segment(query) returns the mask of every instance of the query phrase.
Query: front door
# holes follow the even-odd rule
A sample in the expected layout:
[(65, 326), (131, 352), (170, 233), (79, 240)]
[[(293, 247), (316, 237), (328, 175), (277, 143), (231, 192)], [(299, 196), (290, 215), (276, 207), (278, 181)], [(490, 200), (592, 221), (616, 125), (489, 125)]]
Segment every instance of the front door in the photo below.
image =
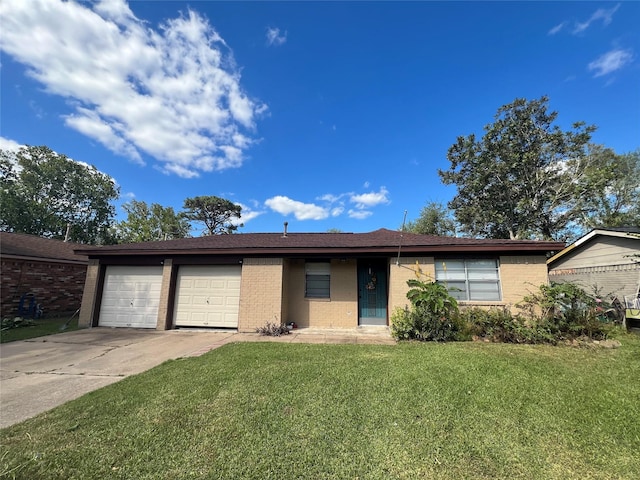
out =
[(359, 300), (358, 304), (359, 320), (359, 325), (387, 325), (387, 265), (386, 261), (368, 261), (364, 260), (359, 262), (358, 267), (358, 286)]

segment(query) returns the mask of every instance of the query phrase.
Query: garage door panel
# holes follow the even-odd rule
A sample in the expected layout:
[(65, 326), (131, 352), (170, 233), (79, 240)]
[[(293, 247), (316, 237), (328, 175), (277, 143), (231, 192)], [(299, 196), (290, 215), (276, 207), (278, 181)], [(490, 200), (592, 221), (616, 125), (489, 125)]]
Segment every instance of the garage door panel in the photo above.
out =
[(176, 304), (174, 317), (176, 326), (228, 327), (237, 329), (238, 319), (241, 266), (182, 266), (178, 273)]
[(146, 328), (156, 328), (162, 280), (162, 267), (141, 267), (109, 266), (106, 271), (100, 313), (99, 326)]

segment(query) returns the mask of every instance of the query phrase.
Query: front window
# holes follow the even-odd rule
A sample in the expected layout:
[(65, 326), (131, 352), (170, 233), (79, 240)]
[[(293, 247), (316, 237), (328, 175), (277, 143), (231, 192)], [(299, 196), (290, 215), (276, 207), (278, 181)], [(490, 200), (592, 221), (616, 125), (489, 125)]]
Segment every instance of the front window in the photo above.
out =
[(501, 300), (501, 293), (498, 262), (496, 259), (454, 259), (448, 260), (440, 259), (436, 262), (436, 281), (445, 285), (451, 296), (458, 300), (465, 301), (492, 301)]
[(307, 262), (305, 265), (305, 296), (308, 298), (330, 298), (330, 262)]

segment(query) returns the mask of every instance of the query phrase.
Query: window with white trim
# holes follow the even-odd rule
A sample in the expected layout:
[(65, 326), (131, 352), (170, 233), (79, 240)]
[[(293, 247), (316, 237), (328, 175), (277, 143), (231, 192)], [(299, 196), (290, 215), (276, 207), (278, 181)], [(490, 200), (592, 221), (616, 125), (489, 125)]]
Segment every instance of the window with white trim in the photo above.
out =
[(445, 285), (451, 296), (458, 300), (465, 301), (501, 301), (501, 292), (498, 259), (435, 259), (436, 281)]
[(330, 298), (330, 262), (305, 262), (305, 297), (310, 298)]

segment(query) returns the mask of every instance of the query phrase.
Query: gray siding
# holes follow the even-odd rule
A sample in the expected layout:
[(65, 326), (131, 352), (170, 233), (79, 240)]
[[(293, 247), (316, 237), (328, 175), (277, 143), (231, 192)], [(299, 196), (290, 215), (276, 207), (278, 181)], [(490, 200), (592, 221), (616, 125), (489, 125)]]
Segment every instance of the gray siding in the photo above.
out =
[(597, 235), (586, 243), (577, 247), (560, 258), (551, 265), (549, 271), (549, 280), (557, 282), (570, 282), (578, 284), (589, 293), (593, 293), (597, 289), (598, 293), (605, 296), (614, 295), (619, 297), (636, 295), (640, 281), (640, 264), (637, 259), (630, 258), (630, 256), (640, 254), (640, 238), (632, 237), (618, 237), (602, 235)]
[(640, 238), (633, 238), (609, 237), (598, 235), (585, 244), (580, 246), (573, 251), (566, 254), (556, 262), (554, 262), (552, 270), (562, 270), (566, 269), (613, 265), (621, 265), (633, 263), (631, 259), (626, 256), (640, 253)]
[(624, 296), (635, 296), (640, 282), (640, 264), (632, 264), (609, 267), (592, 267), (580, 268), (569, 270), (557, 270), (549, 272), (549, 280), (556, 282), (570, 282), (575, 283), (582, 287), (587, 293), (594, 293), (597, 288), (598, 293), (606, 297), (610, 295), (616, 296), (621, 299)]

